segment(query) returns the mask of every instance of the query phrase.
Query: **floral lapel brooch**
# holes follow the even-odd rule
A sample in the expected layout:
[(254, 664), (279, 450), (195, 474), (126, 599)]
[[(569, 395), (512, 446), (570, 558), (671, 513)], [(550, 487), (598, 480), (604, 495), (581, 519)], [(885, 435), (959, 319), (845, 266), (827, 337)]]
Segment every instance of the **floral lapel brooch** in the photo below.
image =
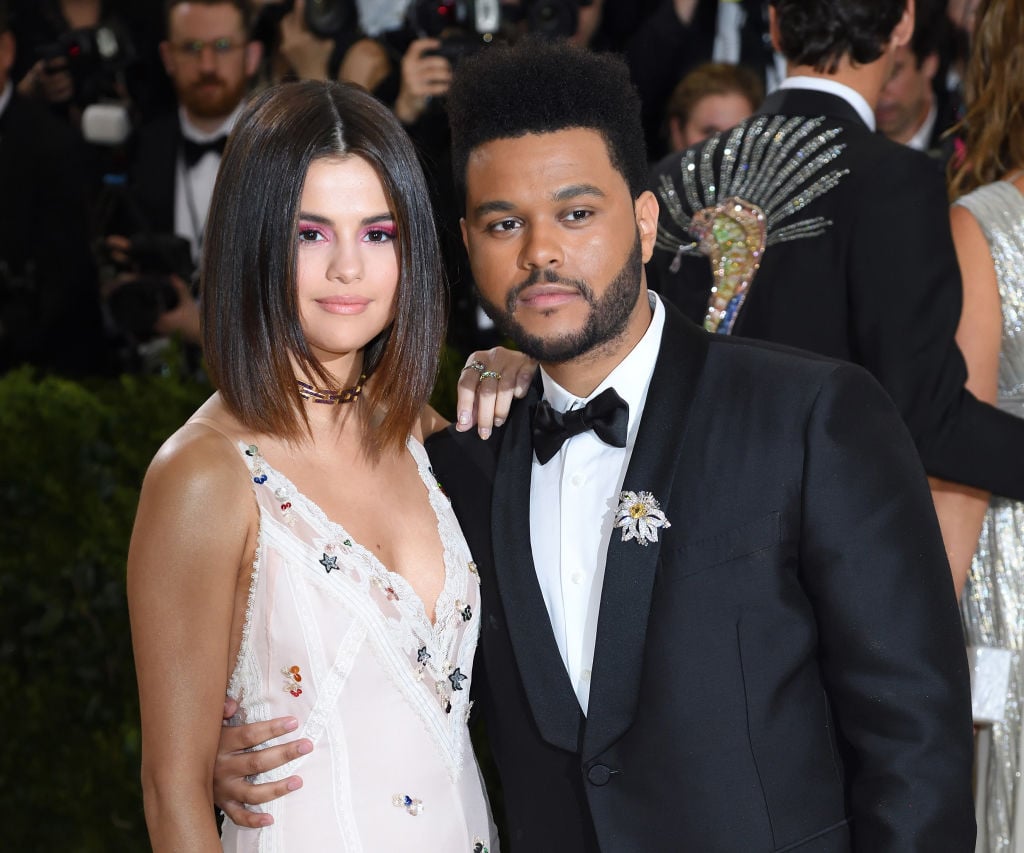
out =
[(658, 529), (672, 527), (667, 519), (658, 502), (650, 492), (622, 491), (615, 517), (614, 527), (622, 530), (621, 541), (635, 540), (645, 548), (649, 542), (658, 542)]

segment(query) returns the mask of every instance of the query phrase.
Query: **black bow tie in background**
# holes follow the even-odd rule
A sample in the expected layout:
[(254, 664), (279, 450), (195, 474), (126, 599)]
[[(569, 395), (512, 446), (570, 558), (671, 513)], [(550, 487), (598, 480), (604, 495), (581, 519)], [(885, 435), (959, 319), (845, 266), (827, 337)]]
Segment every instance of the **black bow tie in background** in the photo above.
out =
[(568, 438), (591, 429), (604, 442), (615, 447), (626, 447), (628, 419), (628, 405), (612, 388), (608, 388), (581, 408), (562, 413), (554, 410), (546, 400), (542, 400), (535, 409), (532, 426), (533, 447), (540, 463), (545, 464), (558, 452), (561, 446)]
[(206, 153), (214, 152), (219, 155), (223, 154), (227, 138), (226, 136), (219, 136), (206, 142), (197, 142), (186, 137), (182, 137), (183, 153), (185, 165), (189, 169), (193, 168)]

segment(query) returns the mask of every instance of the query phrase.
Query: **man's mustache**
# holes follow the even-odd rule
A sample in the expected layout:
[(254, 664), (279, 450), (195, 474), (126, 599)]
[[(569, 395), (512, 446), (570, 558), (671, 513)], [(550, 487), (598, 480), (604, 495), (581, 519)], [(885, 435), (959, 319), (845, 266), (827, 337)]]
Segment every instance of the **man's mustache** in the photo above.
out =
[(514, 311), (520, 295), (525, 289), (540, 283), (558, 284), (575, 289), (588, 303), (593, 304), (593, 292), (587, 282), (581, 279), (570, 279), (561, 277), (555, 270), (548, 268), (542, 269), (534, 268), (527, 279), (514, 287), (507, 297), (506, 302), (506, 312), (511, 315)]

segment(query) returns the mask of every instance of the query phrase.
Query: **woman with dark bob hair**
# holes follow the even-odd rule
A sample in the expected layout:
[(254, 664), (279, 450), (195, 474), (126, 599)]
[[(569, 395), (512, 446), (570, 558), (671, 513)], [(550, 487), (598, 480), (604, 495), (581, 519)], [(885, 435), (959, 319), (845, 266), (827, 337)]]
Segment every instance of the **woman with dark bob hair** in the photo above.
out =
[[(211, 205), (202, 272), (203, 331), (208, 370), (218, 390), (159, 450), (145, 477), (129, 554), (128, 591), (142, 714), (142, 776), (146, 817), (154, 850), (220, 851), (497, 850), (487, 802), (467, 732), (468, 698), (479, 620), (478, 575), (447, 499), (431, 474), (421, 440), (444, 422), (425, 404), (434, 382), (444, 323), (443, 279), (427, 188), (411, 143), (392, 114), (360, 88), (308, 81), (269, 88), (248, 105), (228, 141)], [(259, 782), (293, 780), (294, 793), (267, 805), (254, 830), (226, 819), (220, 839), (212, 799), (212, 775), (225, 704), (225, 689), (239, 707), (232, 724), (289, 717), (308, 748), (285, 768), (256, 776)], [(479, 367), (481, 387), (501, 371)]]

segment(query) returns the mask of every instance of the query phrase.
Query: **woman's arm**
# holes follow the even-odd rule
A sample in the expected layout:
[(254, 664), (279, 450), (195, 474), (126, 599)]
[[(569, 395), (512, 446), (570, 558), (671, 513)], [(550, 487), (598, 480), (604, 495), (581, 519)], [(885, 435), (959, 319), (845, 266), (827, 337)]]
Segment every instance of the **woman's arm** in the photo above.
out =
[(239, 571), (253, 551), (256, 512), (240, 462), (226, 449), (225, 439), (202, 426), (186, 425), (159, 452), (146, 473), (128, 557), (128, 599), (142, 719), (142, 780), (146, 820), (154, 852), (187, 850), (196, 853), (221, 850), (212, 800), (212, 772), (220, 733)]
[[(966, 208), (954, 204), (950, 214), (952, 232), (963, 283), (963, 307), (956, 339), (967, 363), (968, 375), (966, 386), (978, 399), (991, 403), (996, 402), (999, 356), (1002, 332), (1002, 313), (994, 265), (989, 246), (978, 223)], [(932, 493), (958, 597), (963, 590), (977, 544), (989, 497), (988, 493), (963, 485), (931, 478)]]

